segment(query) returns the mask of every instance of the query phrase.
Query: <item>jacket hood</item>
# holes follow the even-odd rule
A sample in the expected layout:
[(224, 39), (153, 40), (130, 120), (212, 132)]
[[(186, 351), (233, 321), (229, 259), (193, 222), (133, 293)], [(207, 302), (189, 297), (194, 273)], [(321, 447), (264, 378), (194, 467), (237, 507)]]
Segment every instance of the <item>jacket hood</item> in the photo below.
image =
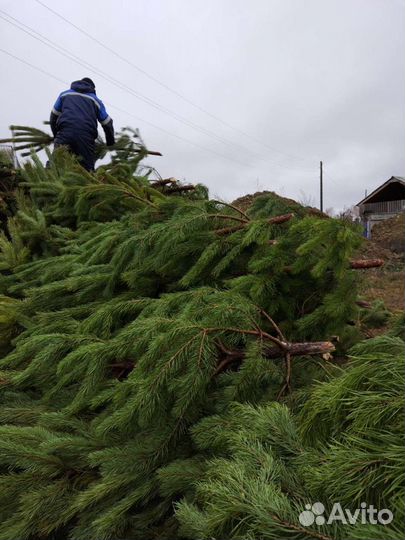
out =
[(71, 89), (78, 92), (83, 93), (95, 93), (95, 88), (94, 84), (91, 84), (90, 82), (82, 80), (78, 80), (71, 83)]

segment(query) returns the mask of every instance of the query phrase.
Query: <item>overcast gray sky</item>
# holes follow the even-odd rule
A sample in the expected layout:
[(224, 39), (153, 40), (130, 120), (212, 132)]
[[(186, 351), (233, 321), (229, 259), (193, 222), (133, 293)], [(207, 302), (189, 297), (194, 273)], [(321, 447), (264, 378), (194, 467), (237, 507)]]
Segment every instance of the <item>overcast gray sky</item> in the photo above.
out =
[[(0, 17), (7, 13), (16, 19), (89, 64), (106, 73), (106, 77), (63, 56), (0, 18), (0, 47), (64, 81), (90, 76), (114, 121), (116, 129), (128, 125), (139, 128), (148, 147), (162, 152), (165, 156), (147, 160), (165, 177), (171, 176), (208, 185), (211, 195), (229, 199), (266, 188), (297, 199), (310, 199), (319, 204), (319, 161), (323, 159), (325, 170), (325, 207), (341, 208), (358, 202), (369, 191), (393, 175), (405, 175), (405, 0), (99, 0), (41, 1), (137, 66), (138, 70), (87, 37), (34, 0), (0, 0)], [(0, 52), (2, 80), (0, 87), (0, 137), (7, 136), (10, 123), (41, 127), (64, 84)], [(135, 92), (153, 101), (155, 107), (135, 96)]]

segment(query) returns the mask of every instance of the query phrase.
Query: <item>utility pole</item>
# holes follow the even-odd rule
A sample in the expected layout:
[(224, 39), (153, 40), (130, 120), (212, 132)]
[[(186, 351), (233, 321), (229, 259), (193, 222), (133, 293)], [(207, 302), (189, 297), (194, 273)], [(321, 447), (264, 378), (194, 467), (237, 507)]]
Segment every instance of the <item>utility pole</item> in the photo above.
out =
[(322, 213), (323, 209), (323, 163), (324, 162), (320, 161), (320, 210)]

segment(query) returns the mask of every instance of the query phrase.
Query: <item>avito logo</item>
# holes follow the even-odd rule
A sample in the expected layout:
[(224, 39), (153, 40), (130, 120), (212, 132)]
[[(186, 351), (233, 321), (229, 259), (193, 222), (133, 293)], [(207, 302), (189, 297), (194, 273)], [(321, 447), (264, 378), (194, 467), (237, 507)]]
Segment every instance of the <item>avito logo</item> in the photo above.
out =
[(355, 524), (359, 522), (362, 524), (376, 524), (387, 525), (391, 523), (394, 517), (392, 512), (388, 509), (383, 509), (379, 510), (372, 505), (368, 505), (364, 502), (360, 503), (360, 507), (352, 511), (349, 509), (343, 508), (339, 502), (334, 504), (330, 513), (327, 517), (325, 514), (325, 506), (320, 502), (314, 503), (305, 505), (305, 510), (299, 514), (299, 520), (302, 525), (308, 527), (314, 524), (319, 526), (336, 522), (340, 522), (343, 524)]

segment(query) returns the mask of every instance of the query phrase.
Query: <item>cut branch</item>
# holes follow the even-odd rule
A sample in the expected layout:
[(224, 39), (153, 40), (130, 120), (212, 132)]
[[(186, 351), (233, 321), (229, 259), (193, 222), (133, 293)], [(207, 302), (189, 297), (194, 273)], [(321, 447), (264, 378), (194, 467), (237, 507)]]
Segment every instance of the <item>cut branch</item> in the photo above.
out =
[(351, 260), (350, 263), (350, 268), (355, 269), (363, 269), (380, 267), (384, 265), (384, 261), (381, 259), (361, 259), (357, 260)]
[[(237, 225), (216, 230), (215, 233), (220, 236), (227, 235), (242, 229), (249, 223), (247, 222)], [(294, 213), (292, 213), (276, 216), (267, 220), (267, 223), (271, 225), (274, 224), (281, 224), (286, 222), (290, 220), (294, 217)]]
[(168, 179), (163, 179), (157, 180), (151, 183), (151, 187), (153, 187), (153, 188), (165, 186), (169, 184), (176, 184), (177, 181), (173, 178), (166, 178)]
[(272, 224), (281, 224), (290, 220), (294, 217), (294, 213), (290, 213), (282, 215), (281, 215), (270, 218), (267, 222), (267, 223)]
[[(285, 343), (284, 347), (276, 346), (268, 346), (264, 348), (263, 354), (268, 359), (285, 358), (286, 376), (284, 384), (278, 395), (280, 396), (290, 388), (291, 374), (291, 358), (298, 356), (322, 356), (330, 353), (335, 350), (334, 344), (328, 341), (323, 342), (311, 342)], [(245, 356), (245, 351), (241, 350), (237, 350), (231, 351), (225, 348), (220, 341), (217, 344), (219, 350), (223, 355), (214, 373), (216, 375), (224, 371), (227, 367), (235, 362), (240, 362), (244, 360)], [(254, 335), (258, 335), (253, 330)]]
[[(329, 341), (324, 341), (322, 342), (307, 342), (285, 343), (283, 347), (277, 346), (268, 346), (264, 348), (264, 356), (269, 359), (279, 358), (288, 353), (291, 357), (298, 356), (305, 356), (322, 355), (333, 352), (335, 348), (334, 344)], [(227, 351), (226, 354), (238, 359), (242, 359), (245, 355), (244, 351)], [(255, 331), (253, 335), (258, 335)]]
[(215, 230), (215, 233), (219, 236), (223, 236), (240, 230), (244, 228), (244, 225), (236, 225), (236, 226), (219, 229)]
[(174, 185), (170, 186), (165, 190), (164, 191), (165, 194), (169, 194), (179, 192), (190, 191), (195, 190), (195, 186), (191, 184), (187, 185), (180, 186)]
[[(361, 259), (357, 260), (351, 260), (348, 266), (352, 269), (366, 269), (380, 267), (384, 265), (384, 261), (381, 259)], [(290, 273), (293, 271), (293, 267), (291, 266), (287, 266), (283, 268), (286, 273)]]
[[(291, 356), (304, 356), (321, 355), (335, 351), (335, 347), (333, 343), (328, 341), (323, 342), (313, 342), (291, 343), (287, 345), (286, 352)], [(283, 356), (283, 351), (279, 348), (270, 346), (265, 349), (265, 353), (266, 358), (277, 358)]]
[(364, 309), (370, 309), (372, 308), (372, 304), (369, 302), (361, 300), (358, 300), (354, 303), (356, 303), (356, 305)]

